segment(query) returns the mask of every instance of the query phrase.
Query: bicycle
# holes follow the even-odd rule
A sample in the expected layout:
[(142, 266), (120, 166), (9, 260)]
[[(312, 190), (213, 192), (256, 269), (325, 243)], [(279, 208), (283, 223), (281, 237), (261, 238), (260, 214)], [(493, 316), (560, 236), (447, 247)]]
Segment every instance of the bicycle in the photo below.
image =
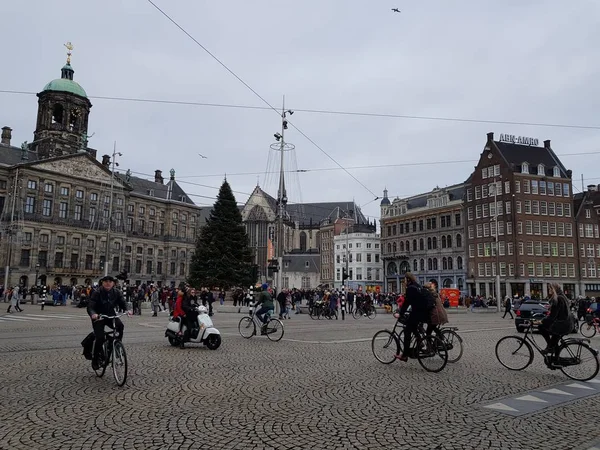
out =
[[(436, 373), (444, 369), (448, 361), (448, 353), (444, 341), (437, 336), (433, 335), (427, 335), (423, 327), (423, 324), (419, 324), (416, 332), (411, 339), (410, 351), (415, 355), (420, 364), (426, 371)], [(404, 337), (404, 329), (405, 325), (398, 313), (393, 314), (397, 319), (392, 332), (386, 329), (378, 332), (373, 336), (372, 343), (372, 351), (376, 359), (383, 364), (390, 364), (396, 360), (398, 355), (403, 352), (402, 345)], [(378, 353), (380, 348), (385, 351), (390, 349), (393, 351), (387, 357)], [(383, 347), (380, 347), (379, 340), (384, 342)], [(403, 329), (398, 333), (397, 329), (399, 327)], [(437, 355), (440, 360), (434, 359)]]
[(457, 334), (458, 327), (441, 327), (437, 335), (443, 340), (445, 345), (448, 352), (448, 363), (454, 363), (458, 362), (461, 358), (463, 354), (464, 349), (463, 344), (463, 339)]
[(600, 318), (595, 317), (591, 317), (589, 314), (585, 321), (581, 325), (579, 330), (582, 335), (587, 338), (593, 338), (596, 334), (596, 333), (600, 332)]
[[(265, 331), (262, 328), (264, 324), (260, 322), (255, 313), (251, 311), (248, 316), (243, 317), (238, 324), (238, 329), (241, 336), (246, 339), (249, 339), (257, 334), (256, 332), (257, 324), (261, 331), (261, 335), (266, 335), (269, 340), (276, 342), (280, 341), (284, 334), (284, 329), (283, 324), (279, 319), (271, 318), (272, 310), (267, 312), (265, 317), (267, 318), (266, 327)], [(281, 334), (278, 334), (280, 330)]]
[[(558, 346), (553, 355), (545, 355), (532, 336), (533, 321), (524, 322), (525, 336), (505, 336), (498, 341), (495, 348), (496, 357), (500, 363), (509, 370), (518, 371), (523, 370), (533, 362), (534, 354), (532, 346), (544, 357), (544, 362), (549, 369), (554, 370), (559, 369), (569, 378), (579, 381), (587, 381), (594, 378), (600, 370), (600, 363), (598, 359), (598, 352), (589, 346), (589, 339), (573, 338), (564, 338), (562, 335)], [(590, 362), (589, 372), (584, 370), (585, 375), (576, 376), (570, 369), (581, 368), (585, 362)], [(516, 356), (515, 363), (511, 363), (508, 359)]]
[(357, 305), (352, 314), (355, 320), (357, 320), (363, 316), (367, 316), (370, 319), (374, 319), (377, 314), (375, 306), (369, 303), (362, 303)]
[[(105, 338), (99, 361), (99, 365), (98, 369), (93, 369), (97, 377), (101, 378), (104, 374), (108, 365), (112, 363), (113, 375), (118, 386), (123, 386), (127, 378), (127, 359), (125, 349), (119, 336), (115, 336), (115, 320), (127, 313), (123, 313), (112, 316), (100, 315), (98, 320), (105, 319), (112, 319), (113, 323), (113, 329), (109, 331), (105, 331)], [(94, 344), (94, 349), (92, 354), (95, 354), (95, 341)]]

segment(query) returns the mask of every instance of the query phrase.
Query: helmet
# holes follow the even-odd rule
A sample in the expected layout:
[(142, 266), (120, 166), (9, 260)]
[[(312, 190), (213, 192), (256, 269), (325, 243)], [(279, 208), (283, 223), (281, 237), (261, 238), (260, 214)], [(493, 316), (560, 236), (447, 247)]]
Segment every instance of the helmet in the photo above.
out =
[(197, 309), (200, 314), (207, 314), (208, 312), (206, 307), (202, 305), (199, 305)]

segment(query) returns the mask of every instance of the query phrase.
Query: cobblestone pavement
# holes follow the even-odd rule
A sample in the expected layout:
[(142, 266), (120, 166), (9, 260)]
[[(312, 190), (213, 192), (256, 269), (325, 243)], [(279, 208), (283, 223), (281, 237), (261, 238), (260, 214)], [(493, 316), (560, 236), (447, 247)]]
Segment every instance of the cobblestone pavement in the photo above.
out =
[[(464, 358), (437, 374), (426, 373), (415, 361), (382, 365), (371, 354), (370, 339), (377, 330), (394, 326), (390, 315), (380, 315), (373, 320), (314, 321), (305, 315), (295, 315), (285, 322), (285, 338), (276, 344), (261, 336), (246, 340), (237, 335), (237, 323), (242, 315), (221, 313), (214, 316), (215, 325), (223, 334), (223, 344), (216, 352), (190, 345), (183, 350), (169, 346), (164, 335), (165, 315), (154, 318), (147, 314), (125, 320), (125, 340), (130, 370), (126, 386), (118, 388), (109, 372), (101, 379), (95, 377), (88, 362), (81, 355), (80, 341), (91, 329), (84, 312), (73, 307), (46, 308), (45, 312), (26, 304), (26, 311), (52, 320), (0, 321), (0, 449), (234, 449), (461, 449), (588, 449), (600, 440), (600, 430), (589, 425), (600, 412), (600, 395), (591, 395), (516, 418), (481, 406), (497, 399), (521, 395), (569, 381), (560, 372), (546, 370), (537, 354), (533, 365), (522, 372), (508, 372), (495, 360), (494, 345), (501, 336), (514, 333), (512, 322), (495, 314), (457, 314), (450, 317), (465, 340)], [(600, 347), (600, 338), (594, 338), (593, 346)], [(586, 432), (577, 433), (582, 424)]]

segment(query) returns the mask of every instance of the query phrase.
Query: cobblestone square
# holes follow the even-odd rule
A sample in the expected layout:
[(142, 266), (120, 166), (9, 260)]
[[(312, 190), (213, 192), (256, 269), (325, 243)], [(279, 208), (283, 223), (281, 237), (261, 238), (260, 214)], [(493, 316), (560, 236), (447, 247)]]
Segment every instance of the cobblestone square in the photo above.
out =
[[(217, 312), (213, 322), (223, 335), (223, 344), (216, 352), (189, 344), (184, 350), (170, 346), (164, 336), (167, 316), (151, 317), (148, 313), (125, 320), (125, 343), (129, 364), (128, 382), (118, 389), (109, 370), (102, 379), (97, 378), (81, 354), (80, 342), (91, 328), (84, 311), (71, 307), (45, 308), (24, 305), (25, 313), (0, 316), (0, 449), (202, 449), (290, 449), (294, 448), (361, 449), (587, 449), (600, 440), (600, 432), (591, 424), (600, 412), (600, 383), (590, 383), (581, 388), (564, 386), (574, 383), (558, 371), (547, 370), (537, 354), (532, 366), (521, 372), (509, 372), (495, 360), (494, 345), (501, 336), (515, 333), (513, 322), (496, 314), (451, 314), (450, 319), (465, 341), (465, 354), (457, 364), (450, 364), (439, 374), (426, 373), (415, 360), (382, 365), (371, 354), (370, 339), (377, 330), (394, 327), (391, 315), (379, 315), (373, 320), (313, 321), (305, 314), (286, 319), (284, 340), (274, 343), (260, 336), (246, 340), (239, 336), (236, 325), (243, 314)], [(587, 391), (584, 397), (580, 395), (517, 417), (485, 406), (505, 401), (515, 409), (518, 401), (529, 401), (533, 390), (542, 396), (573, 388)], [(592, 346), (599, 347), (600, 338), (594, 338)]]

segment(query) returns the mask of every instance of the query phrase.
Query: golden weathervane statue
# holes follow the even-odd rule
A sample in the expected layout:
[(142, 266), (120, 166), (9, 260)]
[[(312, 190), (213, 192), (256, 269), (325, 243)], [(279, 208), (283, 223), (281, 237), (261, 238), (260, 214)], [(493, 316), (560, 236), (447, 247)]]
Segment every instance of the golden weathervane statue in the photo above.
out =
[(72, 53), (72, 51), (74, 48), (71, 42), (70, 41), (63, 45), (67, 48), (67, 64), (70, 64), (70, 60)]

